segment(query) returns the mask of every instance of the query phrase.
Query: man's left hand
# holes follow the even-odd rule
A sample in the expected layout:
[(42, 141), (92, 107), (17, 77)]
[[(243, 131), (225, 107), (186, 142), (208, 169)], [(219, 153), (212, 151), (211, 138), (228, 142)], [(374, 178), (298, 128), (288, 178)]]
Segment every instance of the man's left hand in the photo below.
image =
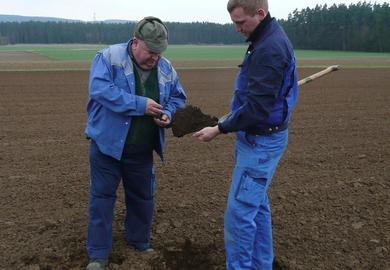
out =
[(160, 118), (155, 117), (153, 118), (155, 123), (159, 126), (161, 127), (165, 127), (169, 125), (171, 122), (170, 118), (167, 115), (163, 114), (162, 115)]

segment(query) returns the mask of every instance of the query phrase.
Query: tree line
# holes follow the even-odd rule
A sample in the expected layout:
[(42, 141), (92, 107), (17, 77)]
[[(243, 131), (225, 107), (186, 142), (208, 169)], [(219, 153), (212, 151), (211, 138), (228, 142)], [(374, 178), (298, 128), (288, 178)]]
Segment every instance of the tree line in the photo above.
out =
[(300, 49), (356, 51), (390, 52), (390, 8), (389, 3), (379, 4), (372, 4), (363, 2), (347, 6), (344, 4), (328, 6), (326, 4), (322, 6), (318, 4), (314, 9), (307, 8), (300, 11), (296, 10), (285, 20), (280, 21), (295, 47)]
[[(27, 22), (4, 22), (0, 23), (0, 44), (39, 43), (47, 44), (54, 43), (75, 43), (98, 44), (109, 44), (123, 42), (129, 40), (133, 33), (133, 30), (136, 23), (132, 22), (122, 23), (93, 23), (75, 22), (71, 23), (65, 22), (40, 22), (31, 21)], [(242, 42), (243, 39), (238, 34), (234, 32), (232, 24), (198, 23), (180, 23), (168, 22), (167, 26), (169, 30), (169, 40), (170, 44), (233, 44)]]
[[(324, 5), (318, 5), (314, 8), (308, 8), (289, 14), (288, 19), (279, 20), (287, 33), (296, 49), (336, 50), (390, 52), (390, 10), (389, 3), (375, 4), (360, 2), (348, 6), (344, 4), (328, 6)], [(47, 44), (54, 43), (65, 43), (110, 44), (123, 42), (129, 39), (132, 35), (135, 22), (129, 22), (121, 24), (115, 23), (55, 22), (46, 22), (31, 21), (27, 22), (0, 22), (0, 44), (39, 43)], [(169, 30), (169, 44), (238, 44), (243, 42), (244, 38), (239, 34), (235, 32), (232, 24), (219, 24), (204, 22), (184, 23), (168, 22), (167, 26)]]

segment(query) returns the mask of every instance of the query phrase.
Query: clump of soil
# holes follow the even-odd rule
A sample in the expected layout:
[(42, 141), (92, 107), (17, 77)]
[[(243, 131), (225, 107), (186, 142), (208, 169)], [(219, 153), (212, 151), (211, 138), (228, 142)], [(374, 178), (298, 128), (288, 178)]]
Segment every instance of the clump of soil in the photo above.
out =
[(190, 240), (186, 239), (184, 243), (179, 246), (168, 246), (162, 249), (161, 254), (153, 259), (151, 262), (152, 269), (155, 270), (169, 269), (170, 270), (195, 270), (214, 269), (214, 263), (211, 254), (218, 249), (212, 244), (208, 246), (199, 246), (194, 243)]
[(196, 106), (189, 105), (182, 109), (178, 109), (173, 118), (172, 125), (172, 132), (175, 137), (181, 137), (187, 134), (198, 131), (205, 127), (210, 126), (215, 126), (218, 122), (218, 118), (216, 117), (205, 114)]

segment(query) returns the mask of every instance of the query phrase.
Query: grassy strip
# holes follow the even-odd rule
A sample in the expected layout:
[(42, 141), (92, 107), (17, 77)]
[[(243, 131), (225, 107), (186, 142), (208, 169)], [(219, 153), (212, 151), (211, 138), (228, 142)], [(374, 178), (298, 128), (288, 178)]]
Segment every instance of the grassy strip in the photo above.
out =
[(295, 52), (297, 60), (298, 59), (321, 59), (336, 58), (334, 59), (343, 58), (381, 58), (386, 57), (390, 58), (390, 53), (384, 53), (366, 52), (362, 52), (340, 51), (330, 51), (302, 50), (296, 50)]
[[(90, 68), (34, 68), (28, 69), (24, 68), (16, 69), (1, 69), (0, 67), (0, 72), (69, 72), (74, 71), (76, 72), (85, 71), (89, 72)], [(180, 67), (174, 68), (179, 71), (182, 70), (205, 70), (226, 69), (234, 69), (238, 70), (237, 67), (209, 66), (204, 67)], [(352, 66), (342, 66), (341, 69), (390, 69), (390, 66), (371, 66), (356, 65)], [(321, 65), (300, 65), (296, 68), (300, 69), (304, 68), (313, 69), (323, 69), (329, 66)]]
[[(241, 60), (246, 49), (246, 45), (170, 45), (164, 54), (168, 59), (173, 60)], [(18, 51), (35, 53), (57, 61), (72, 61), (91, 60), (97, 51), (107, 46), (105, 45), (71, 44), (45, 45), (27, 45), (14, 45), (0, 46), (0, 52), (9, 51), (17, 52)], [(303, 50), (297, 50), (295, 51), (297, 59), (322, 59), (333, 58), (337, 59), (342, 58), (384, 58), (390, 57), (390, 53), (351, 52), (339, 51), (325, 51)]]

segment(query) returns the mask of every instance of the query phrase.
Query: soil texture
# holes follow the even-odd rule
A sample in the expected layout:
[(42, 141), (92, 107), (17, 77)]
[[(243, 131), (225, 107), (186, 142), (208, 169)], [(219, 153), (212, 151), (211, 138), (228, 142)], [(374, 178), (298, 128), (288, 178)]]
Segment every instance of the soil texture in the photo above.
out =
[[(289, 130), (289, 145), (279, 165), (269, 192), (273, 217), (274, 248), (279, 264), (288, 269), (341, 269), (367, 269), (390, 270), (390, 82), (389, 69), (343, 69), (301, 87), (299, 99)], [(0, 72), (0, 270), (43, 270), (84, 269), (88, 261), (85, 248), (89, 181), (88, 156), (89, 141), (84, 136), (86, 114), (88, 71), (79, 71)], [(176, 137), (168, 129), (165, 162), (155, 158), (157, 178), (156, 206), (152, 234), (154, 252), (140, 253), (128, 247), (124, 239), (124, 207), (123, 188), (119, 187), (113, 229), (113, 248), (108, 269), (125, 270), (184, 270), (188, 269), (217, 270), (225, 269), (223, 234), (223, 217), (234, 161), (234, 134), (221, 135), (208, 143), (200, 143), (190, 136)], [(179, 70), (179, 75), (188, 97), (188, 104), (196, 104), (205, 114), (221, 116), (228, 112), (236, 69)], [(298, 69), (299, 77), (303, 78), (321, 69)]]
[(172, 125), (172, 134), (176, 137), (181, 137), (188, 134), (195, 132), (205, 127), (210, 126), (215, 126), (218, 122), (218, 117), (208, 115), (203, 113), (200, 108), (192, 105), (188, 105), (182, 109), (178, 109), (173, 118)]

